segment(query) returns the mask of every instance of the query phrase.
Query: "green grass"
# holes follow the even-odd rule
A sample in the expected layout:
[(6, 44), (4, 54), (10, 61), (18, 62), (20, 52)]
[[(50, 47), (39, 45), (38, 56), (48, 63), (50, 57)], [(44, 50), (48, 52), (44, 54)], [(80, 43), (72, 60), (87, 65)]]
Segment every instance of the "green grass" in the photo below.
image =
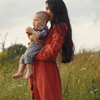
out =
[(61, 65), (60, 70), (61, 78), (62, 82), (63, 94), (63, 100), (100, 100), (100, 55), (99, 57), (100, 53), (100, 52), (97, 52), (93, 53), (89, 51), (90, 52), (86, 52), (80, 53), (76, 55), (75, 54), (74, 61), (70, 63), (65, 65)]
[(24, 80), (23, 77), (19, 79), (16, 80), (12, 79), (12, 75), (16, 73), (18, 69), (18, 62), (19, 58), (16, 59), (18, 60), (14, 59), (16, 60), (10, 63), (9, 61), (9, 63), (7, 62), (8, 63), (4, 66), (3, 67), (0, 71), (0, 100), (31, 100), (30, 97), (30, 92), (29, 88), (30, 89), (29, 85), (29, 81)]
[[(81, 53), (75, 54), (74, 59), (71, 63), (67, 64), (58, 64), (61, 78), (62, 85), (63, 99), (64, 100), (100, 100), (100, 52), (83, 51), (85, 52)], [(12, 79), (12, 75), (16, 73), (18, 69), (19, 61), (19, 56), (11, 61), (7, 62), (6, 60), (6, 62), (0, 70), (0, 100), (31, 100), (30, 96), (30, 92), (29, 81), (24, 80), (24, 78), (23, 77), (19, 79), (16, 80)], [(25, 69), (25, 71), (24, 74), (26, 71)]]

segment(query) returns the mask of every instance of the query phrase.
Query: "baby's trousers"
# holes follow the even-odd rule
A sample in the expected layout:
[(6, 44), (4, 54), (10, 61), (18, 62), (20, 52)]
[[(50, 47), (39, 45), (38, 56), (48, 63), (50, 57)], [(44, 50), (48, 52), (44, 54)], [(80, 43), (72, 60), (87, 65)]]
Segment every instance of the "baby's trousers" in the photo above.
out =
[(24, 54), (23, 53), (20, 59), (20, 63), (26, 64), (30, 63), (28, 64), (33, 64), (33, 60), (35, 59), (35, 55), (41, 50), (43, 46), (42, 46), (36, 42), (34, 41), (32, 41), (29, 45), (27, 49)]

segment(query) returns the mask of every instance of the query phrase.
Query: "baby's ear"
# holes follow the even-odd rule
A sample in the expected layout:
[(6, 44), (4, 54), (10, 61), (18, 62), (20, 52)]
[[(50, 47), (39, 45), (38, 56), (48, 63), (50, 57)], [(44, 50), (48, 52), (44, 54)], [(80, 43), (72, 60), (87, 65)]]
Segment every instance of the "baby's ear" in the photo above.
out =
[(46, 25), (47, 21), (45, 19), (43, 22), (43, 25)]

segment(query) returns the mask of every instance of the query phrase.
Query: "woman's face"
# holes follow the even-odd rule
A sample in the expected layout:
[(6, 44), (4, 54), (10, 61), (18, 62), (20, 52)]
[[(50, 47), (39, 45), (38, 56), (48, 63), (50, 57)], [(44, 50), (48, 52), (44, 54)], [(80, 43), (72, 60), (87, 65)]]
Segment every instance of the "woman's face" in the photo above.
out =
[(48, 3), (46, 3), (46, 11), (50, 17), (51, 22), (53, 19), (53, 12), (51, 11), (50, 10), (48, 6)]

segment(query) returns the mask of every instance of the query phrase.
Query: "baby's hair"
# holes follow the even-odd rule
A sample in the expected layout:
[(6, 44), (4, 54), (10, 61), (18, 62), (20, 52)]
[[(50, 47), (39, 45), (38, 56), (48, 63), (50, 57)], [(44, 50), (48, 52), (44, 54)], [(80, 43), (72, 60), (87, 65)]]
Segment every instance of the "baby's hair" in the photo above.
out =
[(50, 18), (48, 14), (44, 11), (40, 11), (35, 14), (41, 14), (44, 21), (45, 20), (48, 22)]

